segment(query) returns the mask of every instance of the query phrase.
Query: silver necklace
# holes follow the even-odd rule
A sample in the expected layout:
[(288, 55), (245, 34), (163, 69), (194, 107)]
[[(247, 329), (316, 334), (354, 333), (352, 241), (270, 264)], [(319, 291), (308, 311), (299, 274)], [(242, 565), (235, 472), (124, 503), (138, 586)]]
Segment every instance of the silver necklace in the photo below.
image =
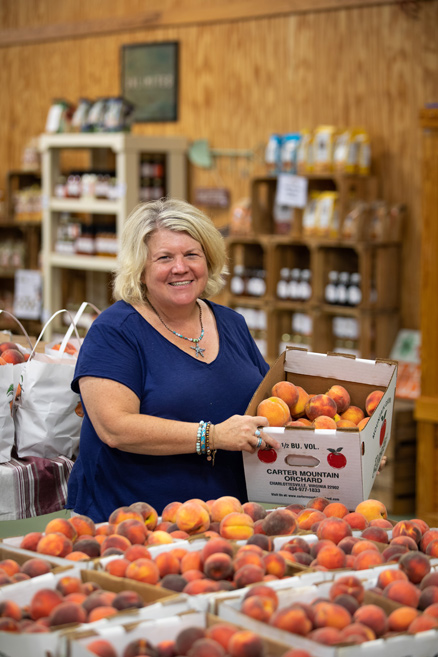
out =
[(201, 341), (204, 336), (204, 329), (202, 319), (202, 310), (201, 306), (197, 300), (196, 303), (199, 309), (199, 317), (201, 329), (201, 335), (197, 338), (193, 338), (187, 337), (178, 332), (173, 330), (169, 327), (166, 324), (157, 311), (151, 303), (147, 296), (146, 299), (150, 306), (157, 316), (160, 321), (167, 330), (172, 333), (176, 336), (182, 339), (186, 340), (195, 344), (196, 345), (191, 347), (195, 352), (197, 357), (201, 356), (204, 357), (203, 352), (206, 350), (199, 346), (199, 342)]

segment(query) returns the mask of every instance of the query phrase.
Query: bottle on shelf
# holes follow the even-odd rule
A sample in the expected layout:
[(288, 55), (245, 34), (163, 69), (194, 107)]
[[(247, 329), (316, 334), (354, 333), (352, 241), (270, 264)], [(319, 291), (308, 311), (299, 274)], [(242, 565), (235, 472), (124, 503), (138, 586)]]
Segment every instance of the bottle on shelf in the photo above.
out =
[(299, 292), (299, 296), (298, 294), (299, 299), (303, 301), (307, 301), (311, 298), (312, 294), (311, 277), (311, 273), (310, 269), (302, 269), (300, 275)]
[(344, 271), (339, 273), (337, 288), (337, 305), (347, 305), (348, 301), (348, 289), (350, 280), (350, 276), (349, 272)]
[(291, 270), (291, 273), (289, 287), (289, 299), (295, 301), (299, 300), (300, 288), (300, 282), (301, 270), (296, 267)]
[(265, 294), (266, 290), (266, 274), (265, 270), (261, 269), (253, 269), (250, 270), (248, 279), (246, 287), (246, 291), (249, 296), (261, 297)]
[(241, 296), (245, 294), (245, 281), (244, 277), (245, 273), (245, 269), (243, 265), (238, 264), (233, 267), (233, 274), (230, 281), (230, 290), (233, 295), (237, 296)]
[(280, 270), (280, 277), (277, 283), (276, 293), (278, 298), (284, 300), (288, 298), (288, 291), (290, 279), (290, 269), (287, 267), (282, 267)]
[(338, 271), (332, 270), (328, 274), (328, 282), (325, 287), (324, 296), (325, 302), (329, 304), (338, 304), (337, 290), (338, 280), (339, 275)]
[(355, 307), (359, 305), (362, 301), (361, 282), (361, 276), (359, 272), (353, 272), (350, 277), (350, 283), (348, 287), (347, 294), (347, 301), (348, 305)]

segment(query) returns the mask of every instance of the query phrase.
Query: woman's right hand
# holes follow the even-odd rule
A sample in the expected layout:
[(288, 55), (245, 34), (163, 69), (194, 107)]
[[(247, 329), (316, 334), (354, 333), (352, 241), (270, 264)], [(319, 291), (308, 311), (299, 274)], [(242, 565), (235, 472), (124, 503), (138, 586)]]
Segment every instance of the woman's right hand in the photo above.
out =
[[(213, 426), (213, 443), (214, 449), (219, 449), (231, 451), (246, 451), (253, 454), (257, 448), (262, 448), (272, 447), (277, 450), (281, 444), (274, 438), (263, 432), (263, 428), (269, 426), (268, 420), (263, 416), (235, 415), (219, 424)], [(255, 432), (259, 429), (262, 442), (258, 446), (259, 436)]]

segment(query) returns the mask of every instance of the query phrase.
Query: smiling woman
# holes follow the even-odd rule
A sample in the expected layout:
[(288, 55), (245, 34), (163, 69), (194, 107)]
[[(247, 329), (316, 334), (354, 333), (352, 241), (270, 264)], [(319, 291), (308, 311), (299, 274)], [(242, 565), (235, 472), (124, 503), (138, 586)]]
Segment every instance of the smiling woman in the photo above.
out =
[(278, 449), (280, 443), (262, 431), (268, 423), (267, 418), (243, 414), (252, 396), (268, 369), (241, 315), (207, 299), (221, 290), (227, 273), (227, 257), (223, 238), (207, 216), (186, 202), (169, 199), (139, 205), (127, 219), (123, 233), (114, 286), (115, 303), (99, 315), (88, 332), (80, 352), (72, 386), (80, 394), (85, 414), (81, 432), (80, 453), (70, 477), (67, 507), (96, 521), (105, 521), (115, 508), (142, 500), (151, 504), (159, 513), (170, 502), (199, 498), (207, 500), (230, 494), (244, 503), (247, 499), (241, 451), (253, 452), (260, 446)]

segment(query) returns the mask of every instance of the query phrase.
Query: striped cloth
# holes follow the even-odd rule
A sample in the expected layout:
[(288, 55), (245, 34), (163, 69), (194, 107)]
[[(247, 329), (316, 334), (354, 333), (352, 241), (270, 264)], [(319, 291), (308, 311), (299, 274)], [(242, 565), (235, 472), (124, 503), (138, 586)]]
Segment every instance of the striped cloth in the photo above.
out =
[(49, 514), (63, 509), (66, 501), (67, 493), (67, 483), (73, 465), (73, 461), (64, 456), (60, 456), (54, 460), (37, 457), (29, 457), (21, 459), (13, 458), (8, 462), (0, 465), (0, 520), (15, 520)]

